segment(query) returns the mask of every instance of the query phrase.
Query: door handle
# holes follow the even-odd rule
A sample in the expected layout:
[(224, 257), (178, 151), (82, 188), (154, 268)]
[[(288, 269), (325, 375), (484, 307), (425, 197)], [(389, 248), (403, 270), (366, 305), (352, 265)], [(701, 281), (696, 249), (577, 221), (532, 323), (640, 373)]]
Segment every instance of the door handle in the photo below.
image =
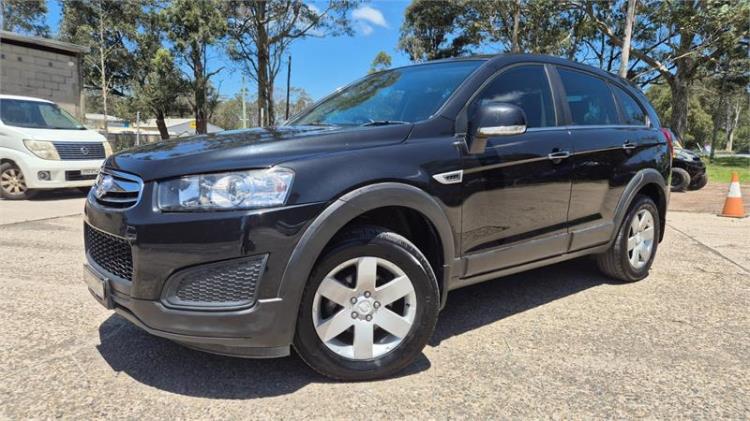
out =
[(631, 150), (636, 148), (637, 146), (637, 144), (629, 140), (622, 145), (622, 148), (626, 150)]
[(560, 152), (555, 152), (548, 154), (548, 159), (555, 161), (555, 160), (559, 160), (564, 159), (570, 157), (570, 152), (568, 151), (558, 151)]

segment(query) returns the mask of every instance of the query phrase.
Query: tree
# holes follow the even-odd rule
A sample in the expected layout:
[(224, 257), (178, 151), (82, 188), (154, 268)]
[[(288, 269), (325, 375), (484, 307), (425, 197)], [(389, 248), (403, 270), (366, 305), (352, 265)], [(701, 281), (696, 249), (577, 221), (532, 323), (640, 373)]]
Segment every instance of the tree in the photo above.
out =
[(38, 36), (48, 36), (49, 32), (49, 28), (45, 22), (45, 16), (47, 12), (46, 0), (2, 0), (1, 3), (2, 8), (0, 13), (3, 30), (20, 33), (25, 33)]
[(471, 48), (479, 44), (482, 39), (480, 31), (478, 13), (473, 2), (466, 0), (414, 0), (406, 9), (398, 46), (402, 50), (407, 53), (412, 61), (421, 61), (460, 56), (471, 52)]
[[(731, 2), (716, 0), (692, 0), (675, 2), (649, 2), (643, 5), (639, 14), (639, 21), (653, 29), (650, 33), (657, 35), (655, 39), (638, 40), (634, 37), (634, 45), (630, 52), (638, 61), (647, 64), (652, 72), (667, 83), (672, 93), (672, 110), (669, 125), (680, 137), (685, 133), (688, 121), (689, 90), (701, 70), (715, 61), (727, 51), (733, 50), (743, 38), (747, 39), (748, 17), (750, 10), (750, 2)], [(605, 36), (621, 49), (624, 44), (624, 38), (594, 11), (600, 4), (595, 0), (573, 2), (575, 6), (584, 10)]]
[(379, 51), (373, 60), (370, 67), (369, 73), (372, 73), (388, 69), (392, 64), (392, 57), (383, 51)]
[[(121, 2), (116, 0), (63, 0), (63, 18), (60, 32), (63, 40), (91, 47), (91, 52), (84, 56), (84, 85), (101, 91), (101, 101), (104, 114), (108, 114), (108, 97), (112, 91), (122, 95), (129, 87), (134, 64), (132, 52), (127, 47), (129, 40), (133, 38), (142, 15), (144, 1)], [(105, 118), (104, 131), (108, 130), (107, 123)]]
[(148, 66), (150, 70), (134, 92), (135, 98), (139, 105), (151, 111), (154, 116), (162, 139), (169, 139), (169, 134), (165, 122), (165, 118), (174, 107), (179, 97), (188, 90), (188, 82), (184, 79), (180, 70), (176, 67), (171, 53), (166, 49), (160, 48), (155, 53)]
[(637, 0), (627, 0), (627, 10), (622, 49), (622, 56), (618, 73), (620, 77), (627, 78), (629, 59), (631, 44), (632, 30), (635, 18), (635, 11)]
[(293, 42), (311, 36), (334, 36), (353, 33), (347, 15), (355, 3), (349, 0), (330, 0), (324, 9), (320, 10), (300, 0), (272, 0), (266, 1), (244, 0), (235, 0), (226, 3), (230, 41), (228, 49), (231, 58), (242, 63), (249, 74), (257, 82), (258, 119), (264, 125), (271, 125), (275, 123), (274, 88), (275, 80), (280, 70), (285, 53)]
[(206, 133), (208, 120), (212, 111), (212, 102), (210, 79), (222, 70), (222, 67), (212, 71), (208, 71), (207, 60), (207, 52), (209, 47), (219, 42), (226, 34), (226, 19), (222, 12), (222, 3), (217, 0), (173, 0), (163, 11), (165, 20), (169, 26), (168, 34), (173, 46), (174, 53), (192, 70), (192, 78), (193, 104), (197, 133)]

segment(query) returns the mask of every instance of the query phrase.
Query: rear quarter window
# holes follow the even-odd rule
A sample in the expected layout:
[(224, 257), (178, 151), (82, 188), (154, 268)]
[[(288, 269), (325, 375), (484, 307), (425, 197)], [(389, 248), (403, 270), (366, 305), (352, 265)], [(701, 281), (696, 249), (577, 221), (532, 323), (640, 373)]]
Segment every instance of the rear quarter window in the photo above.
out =
[(632, 96), (619, 87), (611, 85), (611, 86), (620, 105), (624, 119), (623, 123), (627, 125), (636, 125), (641, 126), (646, 125), (646, 116), (644, 110)]

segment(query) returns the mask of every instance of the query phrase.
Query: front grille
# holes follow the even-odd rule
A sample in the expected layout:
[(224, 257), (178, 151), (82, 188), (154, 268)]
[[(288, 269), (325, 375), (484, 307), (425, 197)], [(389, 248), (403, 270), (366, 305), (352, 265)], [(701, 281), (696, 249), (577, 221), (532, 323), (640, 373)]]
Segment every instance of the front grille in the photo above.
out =
[(126, 240), (100, 231), (93, 228), (86, 223), (84, 228), (85, 242), (85, 248), (87, 253), (94, 262), (102, 268), (115, 275), (128, 281), (132, 280), (132, 275), (133, 267), (131, 246)]
[(100, 142), (53, 142), (61, 160), (84, 160), (105, 159), (105, 152), (103, 144)]
[(133, 175), (107, 169), (101, 171), (94, 186), (94, 195), (97, 203), (108, 208), (123, 210), (130, 208), (136, 205), (140, 196), (143, 187), (143, 183), (139, 177)]
[(81, 171), (74, 170), (76, 171), (66, 171), (65, 173), (65, 177), (66, 181), (77, 181), (92, 180), (97, 178), (97, 174), (83, 175), (82, 176)]
[(255, 301), (258, 284), (265, 267), (266, 255), (200, 266), (180, 272), (171, 279), (166, 290), (166, 300), (168, 304), (184, 307), (213, 308), (222, 308), (246, 306), (253, 304)]

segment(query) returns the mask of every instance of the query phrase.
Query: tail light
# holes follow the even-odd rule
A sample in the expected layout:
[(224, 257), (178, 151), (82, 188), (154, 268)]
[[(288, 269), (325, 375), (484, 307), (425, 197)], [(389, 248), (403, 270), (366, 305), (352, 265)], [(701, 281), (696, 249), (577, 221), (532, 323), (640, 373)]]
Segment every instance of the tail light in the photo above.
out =
[(669, 156), (673, 157), (674, 153), (673, 139), (672, 136), (671, 132), (666, 128), (661, 128), (661, 131), (665, 138), (668, 148), (669, 152)]

